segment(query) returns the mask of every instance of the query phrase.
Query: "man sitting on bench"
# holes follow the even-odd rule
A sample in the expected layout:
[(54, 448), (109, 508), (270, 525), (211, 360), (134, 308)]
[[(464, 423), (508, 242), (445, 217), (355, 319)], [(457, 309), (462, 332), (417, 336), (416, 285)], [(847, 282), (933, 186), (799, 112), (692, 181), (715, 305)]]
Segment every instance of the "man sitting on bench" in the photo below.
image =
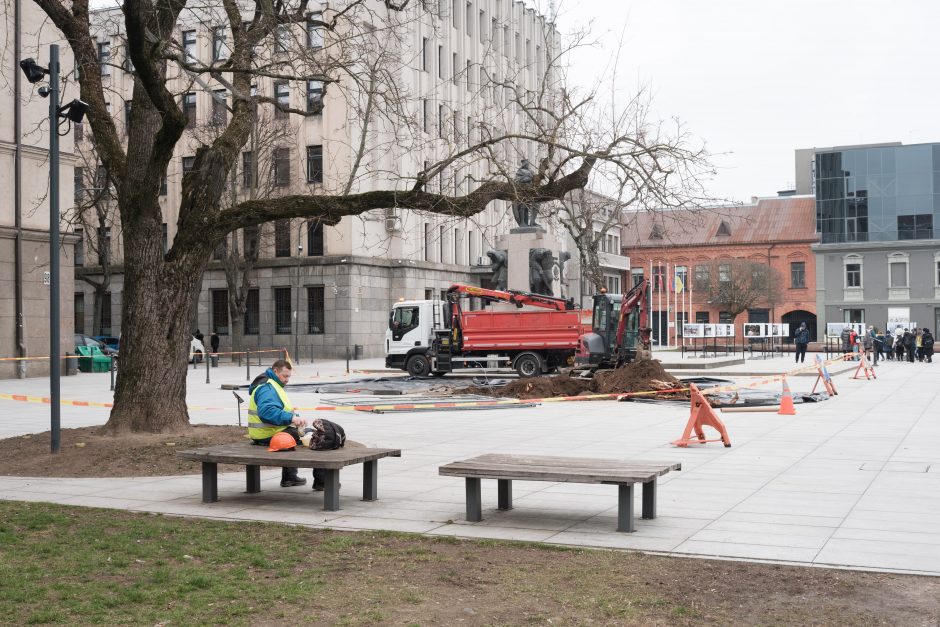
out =
[[(276, 433), (286, 432), (294, 438), (295, 444), (300, 443), (299, 427), (307, 426), (307, 420), (294, 411), (291, 403), (284, 390), (292, 375), (292, 365), (287, 360), (279, 359), (274, 362), (271, 367), (253, 381), (249, 387), (248, 434), (253, 444), (268, 446)], [(292, 467), (282, 467), (281, 488), (306, 485), (306, 479), (299, 477), (297, 469)], [(323, 491), (325, 472), (321, 469), (313, 469), (313, 490)]]

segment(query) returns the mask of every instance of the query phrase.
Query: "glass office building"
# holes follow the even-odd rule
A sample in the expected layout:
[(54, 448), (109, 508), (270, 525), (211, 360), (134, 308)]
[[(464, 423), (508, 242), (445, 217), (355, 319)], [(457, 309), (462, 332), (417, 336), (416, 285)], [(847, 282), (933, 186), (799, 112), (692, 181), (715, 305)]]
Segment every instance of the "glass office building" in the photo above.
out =
[(817, 220), (817, 229), (821, 236), (821, 243), (882, 242), (905, 240), (934, 239), (934, 227), (940, 229), (940, 143), (857, 148), (818, 152), (815, 157), (813, 177), (815, 185)]

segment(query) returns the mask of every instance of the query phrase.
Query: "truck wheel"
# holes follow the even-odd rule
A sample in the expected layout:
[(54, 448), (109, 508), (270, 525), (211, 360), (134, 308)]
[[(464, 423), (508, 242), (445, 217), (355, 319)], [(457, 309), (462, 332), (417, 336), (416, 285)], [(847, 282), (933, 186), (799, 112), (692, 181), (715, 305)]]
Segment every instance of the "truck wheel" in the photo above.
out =
[(435, 377), (439, 378), (444, 376), (448, 373), (444, 371), (433, 371), (431, 374)]
[(412, 376), (419, 377), (423, 377), (428, 375), (430, 371), (430, 363), (425, 355), (418, 354), (410, 356), (406, 362), (406, 371)]
[(540, 375), (542, 370), (541, 360), (536, 354), (530, 353), (526, 353), (517, 357), (514, 363), (514, 367), (516, 371), (521, 378), (528, 378)]

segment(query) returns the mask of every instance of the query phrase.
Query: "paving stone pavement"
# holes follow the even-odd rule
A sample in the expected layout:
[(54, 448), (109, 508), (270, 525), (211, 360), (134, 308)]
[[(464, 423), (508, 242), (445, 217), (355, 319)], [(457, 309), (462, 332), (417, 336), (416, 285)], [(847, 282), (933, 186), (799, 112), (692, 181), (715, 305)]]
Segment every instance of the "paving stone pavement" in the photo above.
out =
[[(796, 417), (767, 413), (729, 413), (722, 416), (734, 445), (728, 449), (716, 443), (682, 449), (668, 443), (680, 436), (690, 411), (687, 407), (641, 403), (577, 402), (483, 411), (459, 410), (385, 414), (346, 412), (330, 415), (344, 425), (351, 438), (370, 445), (401, 447), (403, 456), (379, 461), (379, 502), (359, 502), (363, 480), (358, 465), (342, 471), (341, 510), (324, 513), (321, 494), (305, 488), (279, 488), (277, 470), (262, 471), (262, 493), (245, 494), (243, 472), (220, 475), (218, 503), (202, 504), (200, 476), (120, 479), (59, 479), (0, 477), (0, 499), (47, 502), (237, 520), (264, 520), (342, 529), (383, 529), (439, 535), (533, 541), (711, 557), (940, 575), (940, 397), (940, 365), (886, 362), (877, 367), (878, 380), (851, 380), (853, 369), (835, 376), (839, 396), (819, 404), (798, 404)], [(681, 462), (684, 470), (666, 475), (660, 482), (657, 520), (638, 520), (635, 534), (616, 533), (616, 486), (514, 481), (513, 511), (496, 511), (496, 481), (483, 481), (484, 521), (475, 524), (464, 521), (464, 480), (438, 476), (438, 465), (488, 452), (630, 458)], [(187, 398), (193, 423), (236, 424), (235, 398), (220, 383), (245, 383), (245, 367), (224, 366), (211, 370), (211, 384), (205, 384), (205, 370), (190, 371)], [(0, 438), (48, 430), (48, 405), (0, 400)], [(64, 377), (61, 398), (102, 402), (111, 400), (107, 373)], [(298, 364), (293, 382), (344, 378), (345, 362)], [(104, 424), (107, 408), (63, 406), (63, 428)], [(0, 394), (48, 395), (48, 379), (0, 380)], [(790, 355), (747, 363), (761, 372), (781, 372), (793, 367)], [(321, 405), (320, 394), (293, 392), (292, 399), (299, 406)], [(794, 393), (809, 392), (814, 379), (805, 377), (789, 380)], [(709, 375), (740, 377), (747, 366), (711, 370)], [(353, 367), (381, 369), (381, 360), (362, 360)]]

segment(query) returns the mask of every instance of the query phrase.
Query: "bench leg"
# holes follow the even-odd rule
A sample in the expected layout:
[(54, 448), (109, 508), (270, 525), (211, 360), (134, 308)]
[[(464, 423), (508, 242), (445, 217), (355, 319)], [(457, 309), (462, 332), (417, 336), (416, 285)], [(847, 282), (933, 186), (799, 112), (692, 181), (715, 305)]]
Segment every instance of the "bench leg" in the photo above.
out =
[(656, 519), (657, 479), (654, 477), (651, 481), (643, 483), (642, 492), (642, 519)]
[(634, 524), (633, 499), (633, 484), (618, 484), (618, 523), (617, 532), (635, 532)]
[(512, 480), (498, 479), (498, 509), (503, 510), (512, 510)]
[(377, 460), (363, 462), (363, 501), (373, 501), (377, 500)]
[(468, 477), (466, 480), (466, 520), (470, 522), (480, 522), (482, 518), (481, 487), (481, 480), (478, 478), (472, 478)]
[(260, 465), (246, 465), (246, 493), (257, 493), (261, 491), (260, 484)]
[(202, 502), (209, 503), (218, 501), (217, 470), (217, 463), (211, 462), (202, 462)]
[(339, 469), (324, 469), (325, 476), (324, 507), (324, 511), (335, 511), (339, 510)]

